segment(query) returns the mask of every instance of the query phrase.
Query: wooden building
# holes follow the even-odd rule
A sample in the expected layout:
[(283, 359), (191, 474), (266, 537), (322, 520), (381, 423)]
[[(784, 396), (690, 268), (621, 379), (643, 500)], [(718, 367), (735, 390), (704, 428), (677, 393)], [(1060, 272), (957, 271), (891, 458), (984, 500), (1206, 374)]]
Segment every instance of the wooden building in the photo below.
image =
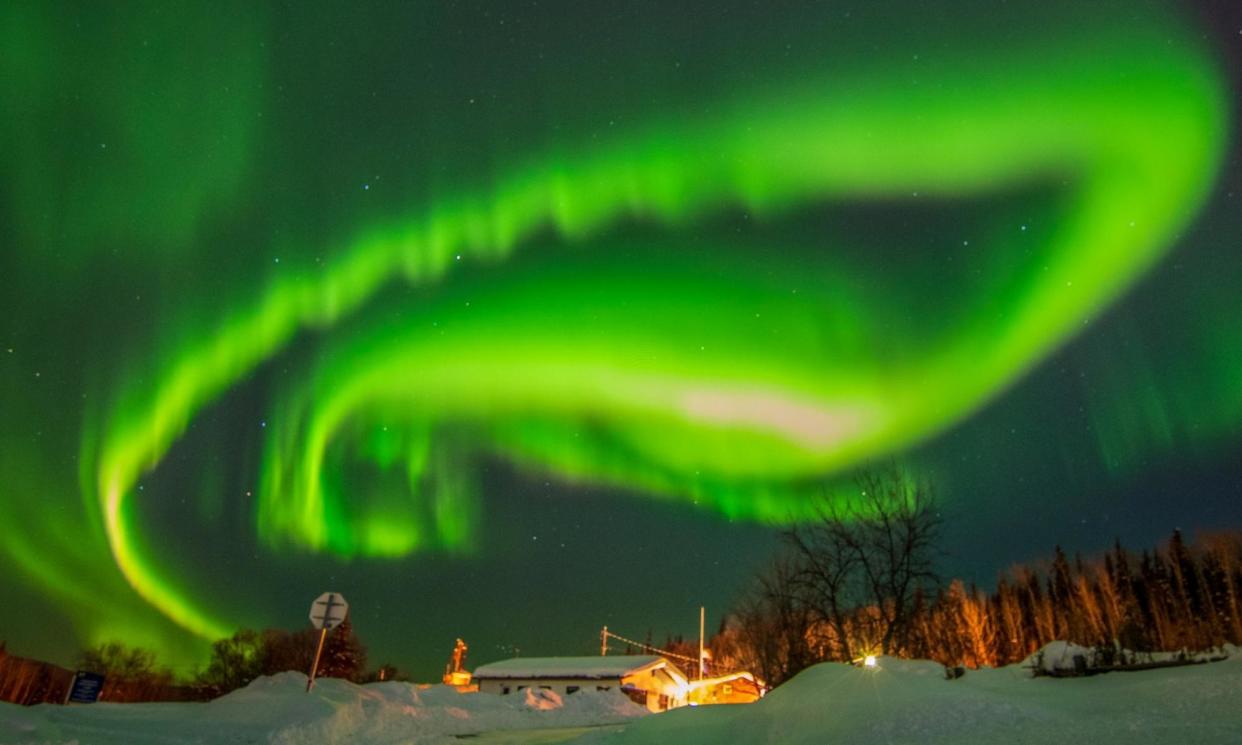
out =
[(473, 680), (479, 687), (479, 692), (503, 695), (518, 693), (528, 688), (550, 690), (561, 695), (571, 695), (584, 690), (602, 691), (618, 690), (655, 713), (686, 705), (690, 688), (689, 682), (683, 672), (669, 660), (660, 656), (625, 656), (518, 658), (482, 665), (473, 672)]
[(765, 694), (765, 684), (748, 672), (738, 672), (689, 681), (688, 703), (692, 705), (753, 703)]

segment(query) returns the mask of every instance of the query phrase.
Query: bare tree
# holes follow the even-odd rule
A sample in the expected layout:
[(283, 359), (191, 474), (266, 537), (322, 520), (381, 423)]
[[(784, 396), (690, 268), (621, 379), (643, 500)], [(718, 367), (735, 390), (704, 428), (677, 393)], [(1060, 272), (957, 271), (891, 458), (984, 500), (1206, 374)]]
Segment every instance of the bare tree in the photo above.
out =
[(788, 529), (784, 537), (794, 561), (793, 592), (831, 633), (832, 648), (826, 658), (849, 661), (863, 653), (901, 654), (909, 648), (913, 634), (915, 597), (920, 592), (932, 591), (938, 582), (934, 567), (941, 522), (931, 486), (909, 478), (894, 462), (858, 473), (855, 490), (824, 496), (814, 521)]
[(798, 569), (790, 556), (778, 556), (764, 573), (759, 576), (751, 590), (734, 612), (737, 620), (736, 661), (740, 667), (756, 672), (770, 685), (780, 684), (819, 659), (811, 647), (813, 614), (796, 592), (795, 579)]
[(825, 510), (816, 522), (787, 530), (783, 537), (790, 550), (784, 574), (780, 577), (784, 582), (781, 592), (790, 596), (796, 605), (807, 610), (817, 625), (825, 626), (827, 633), (820, 633), (827, 648), (826, 659), (853, 660), (852, 640), (855, 635), (852, 628), (854, 612), (861, 604), (858, 579), (859, 567), (856, 554), (847, 535), (848, 526)]

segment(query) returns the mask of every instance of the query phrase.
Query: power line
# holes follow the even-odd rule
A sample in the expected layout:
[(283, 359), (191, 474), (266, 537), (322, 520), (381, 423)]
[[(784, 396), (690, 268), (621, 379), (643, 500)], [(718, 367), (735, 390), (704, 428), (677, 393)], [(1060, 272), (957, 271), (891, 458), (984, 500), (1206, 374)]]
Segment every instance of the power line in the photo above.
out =
[(621, 641), (644, 650), (659, 654), (668, 657), (698, 664), (698, 662), (695, 658), (675, 653), (624, 637), (609, 631), (605, 628), (602, 632), (602, 636), (606, 639), (611, 638)]
[[(689, 656), (679, 654), (619, 635), (611, 631), (606, 626), (601, 630), (602, 652), (607, 652), (607, 639), (612, 638), (646, 651), (697, 665), (701, 664), (699, 660)], [(718, 675), (728, 675), (745, 671), (734, 668), (717, 667), (713, 663), (713, 674)]]

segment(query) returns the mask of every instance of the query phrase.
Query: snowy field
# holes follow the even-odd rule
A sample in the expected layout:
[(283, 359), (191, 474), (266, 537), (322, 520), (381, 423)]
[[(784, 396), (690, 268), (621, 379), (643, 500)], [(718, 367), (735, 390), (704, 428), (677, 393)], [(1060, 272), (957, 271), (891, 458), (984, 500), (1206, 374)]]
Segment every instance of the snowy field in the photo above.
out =
[(208, 704), (100, 704), (73, 707), (0, 705), (0, 744), (145, 745), (159, 743), (315, 743), (321, 745), (439, 745), (446, 743), (489, 745), (628, 745), (819, 744), (966, 743), (1088, 743), (1092, 745), (1158, 743), (1242, 743), (1242, 651), (1234, 648), (1225, 662), (1073, 679), (1034, 678), (1021, 666), (969, 672), (961, 679), (946, 682), (939, 664), (882, 658), (874, 670), (833, 664), (816, 665), (754, 705), (688, 708), (653, 716), (616, 692), (501, 696), (460, 693), (444, 686), (420, 687), (398, 682), (359, 686), (331, 679), (320, 681), (312, 695), (304, 693), (305, 677), (291, 672), (263, 680)]
[[(876, 669), (826, 663), (810, 668), (754, 705), (684, 709), (639, 721), (616, 732), (587, 734), (574, 745), (631, 745), (650, 743), (685, 745), (756, 743), (787, 745), (1004, 744), (1048, 743), (1057, 745), (1242, 744), (1242, 650), (1232, 647), (1228, 661), (1136, 672), (1117, 672), (1077, 679), (1034, 678), (1021, 664), (993, 670), (968, 671), (961, 679), (945, 681), (943, 668), (936, 663), (881, 658)], [(1060, 658), (1064, 644), (1049, 644), (1045, 665), (1071, 666), (1069, 654)]]
[(477, 743), (481, 745), (557, 743), (605, 725), (625, 722), (649, 713), (617, 691), (602, 693), (586, 690), (564, 698), (553, 692), (526, 690), (523, 695), (464, 694), (446, 685), (420, 686), (397, 682), (375, 683), (361, 686), (337, 679), (319, 679), (312, 694), (305, 693), (306, 675), (298, 673), (287, 673), (258, 679), (248, 687), (207, 703), (95, 704), (64, 707), (46, 704), (29, 708), (0, 703), (0, 745), (169, 745), (185, 743), (208, 745), (271, 743), (277, 745), (440, 745), (444, 743)]

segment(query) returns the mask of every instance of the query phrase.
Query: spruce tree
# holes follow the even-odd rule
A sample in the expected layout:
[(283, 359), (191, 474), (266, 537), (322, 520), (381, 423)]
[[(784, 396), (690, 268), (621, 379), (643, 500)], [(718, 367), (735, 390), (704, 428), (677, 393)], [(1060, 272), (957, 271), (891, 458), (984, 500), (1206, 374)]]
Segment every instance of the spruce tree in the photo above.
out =
[(351, 621), (347, 616), (343, 623), (328, 634), (320, 661), (318, 677), (331, 677), (357, 681), (361, 680), (366, 670), (366, 648), (355, 635)]

